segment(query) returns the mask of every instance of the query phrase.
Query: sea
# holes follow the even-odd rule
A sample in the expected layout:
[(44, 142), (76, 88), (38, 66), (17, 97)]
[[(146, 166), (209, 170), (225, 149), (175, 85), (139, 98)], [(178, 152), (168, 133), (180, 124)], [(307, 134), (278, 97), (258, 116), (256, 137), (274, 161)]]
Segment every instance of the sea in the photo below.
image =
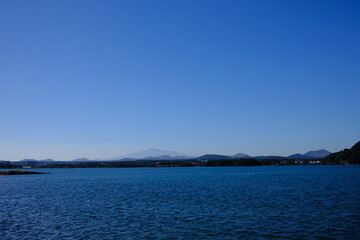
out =
[(0, 176), (0, 240), (13, 239), (134, 239), (185, 239), (322, 239), (360, 239), (360, 166), (259, 166), (252, 167), (124, 168), (53, 169), (31, 169), (31, 171), (49, 172), (49, 174), (31, 175)]

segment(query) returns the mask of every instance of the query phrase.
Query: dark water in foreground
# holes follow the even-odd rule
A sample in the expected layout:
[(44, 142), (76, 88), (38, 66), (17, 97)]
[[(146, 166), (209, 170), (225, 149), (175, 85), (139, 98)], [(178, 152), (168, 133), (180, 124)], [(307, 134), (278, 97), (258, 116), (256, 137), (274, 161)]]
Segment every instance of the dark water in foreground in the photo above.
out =
[(284, 167), (167, 168), (95, 169), (41, 169), (52, 174), (40, 175), (0, 176), (0, 239), (228, 239), (360, 239), (360, 166), (290, 166)]

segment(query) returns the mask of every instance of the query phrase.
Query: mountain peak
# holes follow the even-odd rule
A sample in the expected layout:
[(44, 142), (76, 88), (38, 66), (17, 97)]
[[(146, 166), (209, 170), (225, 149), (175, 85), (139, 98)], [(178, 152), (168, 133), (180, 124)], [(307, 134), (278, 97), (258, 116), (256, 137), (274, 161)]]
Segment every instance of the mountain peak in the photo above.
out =
[(233, 158), (252, 158), (248, 155), (243, 153), (237, 153), (237, 154), (230, 156)]
[(324, 149), (320, 149), (322, 150), (313, 151), (309, 151), (303, 155), (310, 157), (315, 158), (323, 158), (331, 154), (332, 153)]

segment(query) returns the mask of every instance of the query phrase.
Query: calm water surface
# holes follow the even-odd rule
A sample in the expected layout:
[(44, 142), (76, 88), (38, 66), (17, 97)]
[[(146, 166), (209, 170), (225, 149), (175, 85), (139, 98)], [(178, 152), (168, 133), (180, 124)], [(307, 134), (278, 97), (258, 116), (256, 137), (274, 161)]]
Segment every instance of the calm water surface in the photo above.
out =
[(0, 239), (228, 239), (360, 239), (360, 166), (290, 166), (283, 167), (155, 168), (81, 169), (41, 169), (51, 174), (37, 175), (0, 176)]

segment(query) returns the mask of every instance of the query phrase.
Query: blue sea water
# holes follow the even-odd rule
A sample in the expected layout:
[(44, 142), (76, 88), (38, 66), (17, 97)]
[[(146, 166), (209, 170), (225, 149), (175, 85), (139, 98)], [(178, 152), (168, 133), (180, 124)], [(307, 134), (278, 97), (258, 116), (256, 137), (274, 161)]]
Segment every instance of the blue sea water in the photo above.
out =
[(33, 171), (45, 171), (51, 174), (34, 175), (0, 176), (0, 239), (163, 239), (360, 239), (360, 166), (265, 166), (260, 167), (135, 168), (61, 169), (42, 169)]

